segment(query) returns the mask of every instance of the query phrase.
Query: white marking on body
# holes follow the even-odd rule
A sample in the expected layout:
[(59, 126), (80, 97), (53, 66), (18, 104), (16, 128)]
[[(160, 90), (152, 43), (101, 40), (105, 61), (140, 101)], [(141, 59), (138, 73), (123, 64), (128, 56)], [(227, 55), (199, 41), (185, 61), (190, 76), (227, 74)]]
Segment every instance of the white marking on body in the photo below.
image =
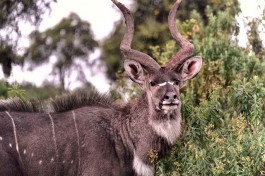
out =
[(154, 174), (154, 167), (150, 165), (145, 164), (136, 154), (134, 154), (133, 165), (133, 167), (135, 171), (138, 174), (136, 175), (143, 176), (153, 176)]
[[(22, 159), (20, 153), (18, 142), (17, 133), (16, 126), (13, 118), (9, 112), (7, 111), (5, 111), (7, 115), (8, 115), (12, 122), (14, 135), (15, 141), (15, 146), (17, 147), (15, 147), (19, 157), (19, 161), (21, 162), (22, 168), (24, 168), (23, 165)], [(10, 144), (9, 145), (12, 149), (12, 144)]]
[(26, 153), (26, 149), (24, 149), (23, 152), (24, 156)]
[(44, 162), (42, 160), (39, 160), (39, 165), (40, 165)]
[(81, 163), (80, 164), (81, 160), (80, 143), (80, 139), (79, 132), (77, 126), (75, 113), (76, 112), (72, 111), (73, 117), (75, 128), (75, 130), (77, 138), (78, 149), (77, 153), (78, 151), (78, 166), (77, 171), (79, 172), (80, 165)]
[(10, 143), (9, 142), (9, 147), (12, 148), (12, 144)]
[[(54, 144), (56, 157), (56, 158), (58, 162), (59, 157), (57, 145), (56, 137), (55, 132), (55, 128), (53, 118), (50, 114), (47, 115), (49, 115), (52, 127), (52, 131)], [(55, 171), (55, 175), (57, 175), (57, 166), (56, 164)]]
[(179, 136), (180, 136), (181, 132), (181, 119), (179, 118), (175, 119), (169, 119), (165, 121), (160, 121), (156, 120), (154, 121), (150, 121), (149, 123), (152, 127), (153, 129), (157, 134), (158, 135), (166, 139), (168, 143), (172, 145), (175, 144), (176, 141)]
[(0, 135), (0, 139), (2, 142), (3, 139)]

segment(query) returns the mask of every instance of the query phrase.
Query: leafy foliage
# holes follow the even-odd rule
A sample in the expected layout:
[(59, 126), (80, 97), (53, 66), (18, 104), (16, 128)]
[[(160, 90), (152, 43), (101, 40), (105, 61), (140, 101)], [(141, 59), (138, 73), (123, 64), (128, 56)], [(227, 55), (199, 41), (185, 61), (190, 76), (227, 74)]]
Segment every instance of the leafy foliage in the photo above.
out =
[(19, 19), (20, 20), (28, 21), (33, 24), (37, 24), (41, 20), (41, 16), (45, 11), (47, 8), (49, 9), (52, 2), (56, 2), (56, 0), (24, 0), (14, 1), (6, 0), (2, 0), (0, 4), (1, 8), (0, 13), (0, 28), (2, 29), (6, 27), (11, 28), (14, 30), (19, 31), (18, 26)]
[(5, 76), (10, 76), (12, 68), (11, 65), (13, 63), (20, 63), (21, 58), (17, 55), (16, 51), (17, 39), (11, 38), (10, 36), (15, 37), (13, 36), (19, 37), (20, 35), (19, 22), (23, 21), (24, 22), (28, 22), (33, 25), (37, 25), (41, 20), (41, 18), (45, 11), (50, 8), (51, 3), (56, 2), (56, 0), (20, 0), (16, 1), (8, 0), (1, 0), (0, 5), (0, 30), (1, 34), (0, 41), (0, 64), (2, 65)]
[(31, 35), (32, 42), (30, 46), (24, 55), (24, 60), (28, 61), (34, 64), (39, 65), (45, 63), (47, 63), (53, 55), (56, 59), (54, 65), (55, 75), (59, 75), (60, 86), (63, 90), (65, 87), (65, 79), (67, 72), (70, 76), (71, 68), (73, 67), (78, 68), (78, 64), (74, 61), (77, 59), (88, 62), (88, 54), (93, 51), (98, 44), (93, 38), (93, 35), (90, 29), (90, 24), (80, 19), (77, 14), (72, 13), (66, 18), (62, 19), (62, 21), (51, 29), (49, 29), (43, 32), (33, 31)]
[(256, 54), (258, 58), (262, 58), (263, 55), (264, 57), (265, 51), (265, 50), (262, 45), (262, 41), (259, 35), (260, 32), (263, 32), (259, 30), (259, 27), (262, 23), (264, 27), (265, 25), (265, 8), (264, 10), (264, 15), (263, 20), (261, 19), (256, 18), (251, 21), (248, 23), (249, 27), (248, 35), (249, 41), (253, 49), (253, 50)]
[[(265, 69), (264, 57), (260, 60), (252, 53), (237, 46), (236, 42), (231, 39), (231, 35), (239, 32), (234, 18), (230, 13), (229, 9), (223, 12), (218, 12), (216, 16), (209, 8), (207, 15), (210, 23), (204, 27), (198, 18), (200, 15), (194, 12), (191, 19), (187, 21), (182, 25), (187, 34), (191, 34), (190, 37), (196, 47), (196, 52), (204, 56), (204, 66), (199, 76), (188, 85), (185, 90), (186, 94), (182, 101), (184, 101), (183, 114), (185, 124), (183, 136), (182, 140), (178, 142), (170, 157), (168, 158), (158, 166), (158, 174), (181, 175), (263, 175), (265, 172), (265, 136), (264, 129), (265, 123), (264, 119), (265, 115), (264, 106), (265, 93), (264, 74), (261, 70)], [(198, 25), (200, 30), (197, 32), (194, 31), (194, 25)]]
[(2, 65), (2, 69), (5, 76), (10, 76), (12, 68), (12, 63), (18, 63), (18, 62), (20, 58), (16, 53), (14, 50), (14, 49), (13, 45), (9, 44), (6, 43), (8, 42), (3, 41), (2, 42), (0, 38), (0, 64)]
[[(249, 88), (242, 93), (242, 88), (244, 81), (235, 82), (235, 87), (224, 90), (221, 86), (216, 86), (210, 94), (208, 99), (201, 102), (196, 107), (185, 98), (183, 110), (183, 115), (185, 123), (183, 137), (176, 145), (170, 156), (158, 165), (158, 175), (162, 175), (166, 174), (171, 175), (263, 175), (265, 170), (264, 166), (265, 158), (265, 145), (264, 127), (265, 123), (264, 118), (264, 85), (260, 85), (257, 89), (262, 89), (262, 93), (257, 96), (255, 89), (253, 92), (253, 87), (256, 83), (257, 76), (249, 82)], [(249, 102), (242, 107), (240, 101), (249, 99)], [(244, 106), (249, 106), (247, 112)], [(260, 100), (255, 102), (253, 105), (253, 100)], [(237, 97), (238, 93), (242, 96)], [(236, 97), (231, 97), (232, 94)]]
[(20, 85), (17, 83), (9, 84), (8, 82), (0, 81), (0, 99), (15, 98), (25, 99), (46, 100), (52, 98), (56, 97), (55, 96), (60, 94), (64, 91), (52, 85), (45, 85), (42, 87), (37, 87), (33, 85), (29, 84), (24, 84)]
[(1, 99), (12, 98), (17, 97), (23, 99), (25, 96), (25, 92), (21, 87), (19, 84), (15, 83), (11, 85), (10, 85), (6, 82), (1, 81), (0, 84), (0, 97)]
[(47, 100), (51, 98), (53, 98), (65, 92), (65, 91), (55, 86), (50, 84), (46, 84), (40, 87), (37, 87), (28, 83), (26, 84), (22, 84), (21, 87), (22, 90), (26, 90), (24, 92), (24, 97), (26, 97), (26, 99), (34, 99), (43, 100)]

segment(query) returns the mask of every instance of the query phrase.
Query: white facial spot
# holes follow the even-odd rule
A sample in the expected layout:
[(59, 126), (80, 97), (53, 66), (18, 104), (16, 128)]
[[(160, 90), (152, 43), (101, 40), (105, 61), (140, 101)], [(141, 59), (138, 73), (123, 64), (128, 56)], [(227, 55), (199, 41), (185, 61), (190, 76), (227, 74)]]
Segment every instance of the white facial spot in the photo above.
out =
[(44, 162), (42, 160), (39, 160), (39, 165), (40, 165)]
[(158, 84), (158, 86), (164, 86), (168, 83), (166, 82)]
[(51, 159), (51, 162), (55, 161), (54, 160), (53, 156)]
[(26, 153), (26, 149), (24, 149), (23, 152), (24, 156)]
[(9, 147), (12, 148), (12, 144), (10, 143), (9, 142)]
[(168, 84), (173, 85), (174, 85), (174, 82), (167, 82)]
[(167, 84), (174, 85), (174, 82), (162, 82), (164, 83), (156, 84), (161, 87), (166, 85)]

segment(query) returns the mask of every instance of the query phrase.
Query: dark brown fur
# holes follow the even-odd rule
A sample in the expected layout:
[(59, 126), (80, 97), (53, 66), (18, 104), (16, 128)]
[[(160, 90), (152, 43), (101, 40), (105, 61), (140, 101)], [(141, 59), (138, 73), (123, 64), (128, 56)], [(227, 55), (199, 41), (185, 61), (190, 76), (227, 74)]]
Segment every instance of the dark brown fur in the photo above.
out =
[(0, 111), (9, 111), (26, 112), (44, 112), (45, 110), (44, 105), (40, 102), (42, 101), (36, 100), (27, 100), (19, 98), (12, 98), (14, 99), (1, 100), (0, 103)]

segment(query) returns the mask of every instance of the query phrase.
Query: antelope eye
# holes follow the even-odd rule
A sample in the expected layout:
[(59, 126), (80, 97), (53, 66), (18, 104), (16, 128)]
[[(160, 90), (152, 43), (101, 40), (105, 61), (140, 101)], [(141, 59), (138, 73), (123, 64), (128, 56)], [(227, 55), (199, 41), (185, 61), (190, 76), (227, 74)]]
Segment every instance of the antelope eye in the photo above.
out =
[(177, 85), (181, 82), (179, 80), (175, 80), (174, 83), (176, 85)]
[(155, 82), (154, 82), (150, 82), (150, 84), (152, 87), (157, 85), (156, 84)]

